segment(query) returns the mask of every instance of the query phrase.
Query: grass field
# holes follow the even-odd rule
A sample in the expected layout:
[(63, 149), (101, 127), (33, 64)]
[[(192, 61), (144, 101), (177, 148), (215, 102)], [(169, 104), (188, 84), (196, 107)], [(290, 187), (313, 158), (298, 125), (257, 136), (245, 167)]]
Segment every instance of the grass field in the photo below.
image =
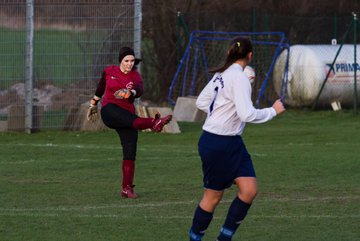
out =
[[(34, 36), (34, 73), (35, 83), (40, 82), (52, 83), (57, 86), (62, 86), (66, 84), (70, 84), (76, 81), (93, 78), (94, 59), (96, 54), (95, 50), (100, 41), (100, 37), (96, 36), (91, 36), (92, 42), (89, 41), (90, 36), (85, 33), (56, 30), (48, 30), (44, 29), (35, 31)], [(5, 88), (19, 82), (23, 82), (25, 77), (25, 60), (24, 56), (26, 44), (26, 36), (24, 30), (15, 30), (0, 27), (0, 75), (2, 80), (0, 83), (0, 88)]]
[[(168, 134), (140, 133), (135, 185), (140, 198), (136, 200), (121, 199), (118, 194), (120, 186), (121, 157), (118, 139), (114, 131), (94, 132), (41, 132), (30, 135), (19, 133), (0, 133), (0, 241), (56, 241), (60, 240), (113, 241), (187, 241), (193, 212), (202, 194), (201, 164), (197, 152), (197, 140), (201, 130), (201, 124), (191, 123), (180, 123), (182, 134)], [(264, 241), (347, 241), (360, 239), (360, 117), (348, 112), (319, 111), (315, 112), (297, 111), (291, 110), (269, 123), (258, 125), (248, 125), (243, 136), (249, 151), (252, 155), (257, 173), (260, 192), (248, 215), (233, 240)], [(230, 188), (215, 213), (214, 218), (203, 240), (214, 241), (229, 205), (235, 194), (236, 189)]]

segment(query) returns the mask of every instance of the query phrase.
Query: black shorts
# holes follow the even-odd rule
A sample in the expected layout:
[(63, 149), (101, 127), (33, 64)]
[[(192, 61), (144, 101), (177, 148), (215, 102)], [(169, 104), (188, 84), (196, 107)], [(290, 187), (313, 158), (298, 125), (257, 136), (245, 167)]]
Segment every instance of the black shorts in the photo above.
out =
[(138, 118), (138, 116), (134, 114), (127, 110), (120, 107), (115, 104), (109, 103), (101, 108), (101, 117), (105, 125), (110, 128), (115, 129), (129, 128), (133, 128), (133, 123), (136, 118)]
[(103, 121), (106, 126), (110, 128), (115, 129), (120, 139), (122, 147), (123, 155), (124, 160), (136, 160), (137, 145), (138, 135), (138, 130), (133, 127), (133, 121), (138, 117), (134, 114), (129, 111), (111, 103), (106, 105), (101, 108), (101, 116)]
[(248, 152), (241, 136), (221, 136), (204, 131), (199, 139), (198, 148), (202, 163), (204, 187), (209, 189), (221, 191), (231, 186), (236, 178), (241, 177), (256, 177), (256, 176), (251, 157)]

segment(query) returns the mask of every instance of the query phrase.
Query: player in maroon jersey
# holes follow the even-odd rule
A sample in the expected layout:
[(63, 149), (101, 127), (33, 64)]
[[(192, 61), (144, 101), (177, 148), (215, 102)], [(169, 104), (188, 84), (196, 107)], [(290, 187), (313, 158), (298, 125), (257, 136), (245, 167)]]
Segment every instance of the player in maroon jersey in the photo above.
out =
[(142, 77), (136, 69), (137, 64), (142, 60), (136, 59), (133, 49), (129, 47), (122, 47), (119, 53), (119, 65), (112, 65), (105, 68), (94, 95), (90, 101), (90, 105), (87, 114), (87, 120), (94, 121), (98, 116), (98, 110), (97, 105), (101, 98), (101, 118), (105, 125), (110, 128), (115, 129), (119, 136), (123, 151), (122, 174), (122, 189), (121, 196), (125, 198), (136, 198), (138, 197), (134, 190), (133, 179), (134, 179), (138, 134), (138, 130), (151, 128), (154, 132), (160, 132), (164, 126), (170, 122), (172, 117), (171, 115), (162, 118), (158, 113), (154, 118), (143, 118), (136, 116), (135, 111), (134, 100), (142, 95), (143, 89)]

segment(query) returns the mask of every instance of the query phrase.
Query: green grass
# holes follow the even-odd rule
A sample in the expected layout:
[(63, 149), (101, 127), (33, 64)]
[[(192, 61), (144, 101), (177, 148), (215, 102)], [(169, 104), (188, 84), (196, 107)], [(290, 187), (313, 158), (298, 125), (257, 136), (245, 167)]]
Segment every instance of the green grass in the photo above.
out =
[[(94, 132), (67, 132), (45, 131), (30, 135), (19, 133), (0, 133), (0, 240), (7, 241), (41, 240), (134, 241), (174, 241), (187, 240), (193, 212), (202, 194), (202, 182), (201, 165), (197, 150), (197, 142), (202, 125), (194, 123), (180, 123), (182, 134), (140, 133), (135, 185), (140, 198), (136, 200), (121, 199), (118, 194), (121, 177), (121, 154), (118, 138), (114, 131)], [(247, 217), (236, 234), (233, 240), (280, 241), (341, 241), (360, 240), (360, 156), (359, 152), (360, 134), (360, 117), (348, 112), (308, 112), (292, 110), (265, 124), (247, 126), (243, 138), (254, 161), (260, 191)], [(203, 240), (214, 241), (224, 218), (228, 207), (236, 192), (236, 188), (230, 188), (226, 193)]]
[[(70, 84), (83, 79), (87, 80), (93, 78), (93, 71), (94, 59), (97, 54), (98, 47), (101, 42), (100, 37), (91, 35), (85, 32), (80, 32), (57, 30), (49, 30), (43, 29), (34, 31), (34, 71), (35, 81), (55, 84), (58, 85)], [(2, 80), (0, 84), (0, 88), (4, 88), (18, 82), (24, 82), (25, 74), (25, 60), (24, 56), (26, 44), (26, 39), (25, 30), (16, 30), (4, 28), (0, 28), (0, 50), (1, 54), (0, 63), (0, 75)]]

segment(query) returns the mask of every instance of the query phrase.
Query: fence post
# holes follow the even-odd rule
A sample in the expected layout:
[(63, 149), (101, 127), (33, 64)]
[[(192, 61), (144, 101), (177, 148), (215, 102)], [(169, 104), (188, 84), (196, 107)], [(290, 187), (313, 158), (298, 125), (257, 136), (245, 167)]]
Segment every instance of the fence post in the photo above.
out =
[(337, 31), (338, 33), (337, 29), (338, 23), (337, 15), (338, 14), (334, 13), (333, 20), (333, 38), (336, 39), (337, 39)]
[(354, 113), (356, 116), (357, 112), (357, 76), (357, 17), (356, 13), (353, 13), (354, 29), (354, 101)]
[(339, 48), (331, 65), (321, 86), (319, 91), (316, 97), (314, 102), (313, 103), (312, 107), (313, 111), (315, 109), (321, 94), (324, 88), (330, 74), (334, 69), (334, 65), (336, 62), (338, 55), (339, 55), (342, 48), (344, 44), (345, 40), (347, 37), (351, 29), (353, 24), (354, 24), (354, 21), (352, 19), (351, 23), (346, 31), (346, 32), (342, 38), (342, 40)]
[(270, 26), (269, 22), (270, 24), (270, 19), (269, 14), (265, 14), (264, 17), (264, 31), (266, 32), (270, 32)]
[(26, 3), (26, 39), (25, 70), (25, 131), (29, 134), (31, 133), (33, 124), (33, 95), (33, 47), (34, 25), (34, 0), (27, 0)]
[(257, 18), (256, 14), (256, 10), (254, 7), (252, 10), (252, 31), (255, 32), (256, 32), (257, 20), (256, 22)]
[[(134, 51), (137, 58), (141, 58), (141, 34), (142, 14), (142, 0), (135, 0), (134, 3)], [(141, 71), (141, 65), (140, 63), (138, 70), (140, 73)]]
[[(176, 21), (177, 37), (176, 46), (177, 44), (176, 51), (177, 59), (178, 63), (180, 63), (183, 53), (183, 46), (186, 45), (186, 40), (190, 38), (190, 34), (189, 30), (182, 13), (179, 11), (177, 11)], [(181, 32), (181, 28), (184, 31), (185, 37), (182, 38)]]

